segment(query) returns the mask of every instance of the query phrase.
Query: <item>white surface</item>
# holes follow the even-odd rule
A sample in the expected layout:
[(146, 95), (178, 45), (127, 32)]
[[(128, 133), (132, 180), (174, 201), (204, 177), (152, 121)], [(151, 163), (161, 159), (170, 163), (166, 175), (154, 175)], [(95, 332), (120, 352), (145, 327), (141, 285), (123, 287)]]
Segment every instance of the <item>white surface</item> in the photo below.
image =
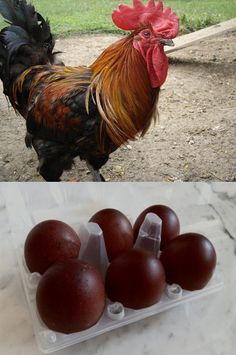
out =
[[(34, 337), (31, 319), (26, 304), (17, 269), (16, 260), (10, 236), (10, 224), (16, 232), (26, 227), (30, 228), (35, 223), (46, 218), (57, 218), (72, 223), (86, 222), (93, 213), (102, 208), (109, 207), (118, 208), (128, 215), (134, 221), (137, 215), (147, 206), (156, 203), (167, 204), (175, 210), (180, 218), (181, 224), (185, 226), (183, 232), (188, 230), (188, 225), (193, 225), (190, 231), (203, 232), (214, 244), (217, 251), (219, 266), (223, 272), (225, 286), (223, 291), (203, 299), (179, 307), (106, 334), (56, 353), (59, 354), (108, 355), (125, 354), (134, 355), (163, 354), (167, 355), (176, 352), (182, 354), (233, 355), (236, 345), (236, 289), (235, 285), (236, 273), (235, 239), (236, 231), (236, 184), (225, 183), (211, 184), (147, 184), (143, 183), (135, 184), (32, 184), (4, 184), (0, 185), (2, 191), (0, 199), (0, 355), (17, 354), (21, 355), (39, 354)], [(11, 206), (7, 216), (5, 198)], [(16, 244), (24, 242), (19, 235)], [(22, 200), (19, 189), (24, 194)], [(65, 205), (68, 213), (63, 212)]]

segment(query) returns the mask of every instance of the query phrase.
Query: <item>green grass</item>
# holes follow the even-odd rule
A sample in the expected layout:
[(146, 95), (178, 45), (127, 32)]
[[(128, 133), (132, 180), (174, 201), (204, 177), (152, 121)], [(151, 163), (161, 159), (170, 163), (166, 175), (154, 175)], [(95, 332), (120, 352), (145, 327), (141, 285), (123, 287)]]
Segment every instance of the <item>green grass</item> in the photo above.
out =
[[(92, 0), (88, 1), (84, 0), (31, 0), (37, 10), (45, 17), (49, 18), (53, 33), (59, 36), (67, 36), (72, 34), (88, 32), (111, 32), (115, 33), (122, 32), (116, 28), (112, 22), (111, 17), (112, 10), (116, 8), (119, 3), (123, 3), (131, 4), (131, 0)], [(165, 6), (169, 5), (172, 9), (176, 11), (181, 20), (181, 32), (185, 32), (194, 31), (199, 29), (231, 18), (236, 17), (236, 0), (165, 0)]]
[(190, 32), (198, 30), (202, 28), (207, 27), (226, 20), (236, 17), (236, 0), (178, 0), (168, 0), (167, 2), (176, 12), (180, 18), (181, 28), (181, 32)]

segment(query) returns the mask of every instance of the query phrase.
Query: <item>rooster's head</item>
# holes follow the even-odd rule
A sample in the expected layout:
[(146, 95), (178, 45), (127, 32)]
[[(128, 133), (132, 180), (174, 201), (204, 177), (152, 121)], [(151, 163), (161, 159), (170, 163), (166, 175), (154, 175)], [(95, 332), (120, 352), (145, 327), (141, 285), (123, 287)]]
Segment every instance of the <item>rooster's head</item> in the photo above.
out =
[(152, 86), (153, 87), (160, 87), (165, 82), (168, 69), (168, 61), (164, 51), (164, 45), (174, 45), (172, 39), (177, 36), (179, 28), (179, 19), (175, 13), (168, 7), (164, 9), (162, 0), (158, 0), (157, 5), (154, 0), (150, 0), (146, 6), (139, 0), (133, 0), (133, 8), (126, 5), (121, 5), (112, 13), (112, 19), (116, 26), (123, 30), (132, 30), (133, 44), (134, 48), (140, 52), (146, 62)]

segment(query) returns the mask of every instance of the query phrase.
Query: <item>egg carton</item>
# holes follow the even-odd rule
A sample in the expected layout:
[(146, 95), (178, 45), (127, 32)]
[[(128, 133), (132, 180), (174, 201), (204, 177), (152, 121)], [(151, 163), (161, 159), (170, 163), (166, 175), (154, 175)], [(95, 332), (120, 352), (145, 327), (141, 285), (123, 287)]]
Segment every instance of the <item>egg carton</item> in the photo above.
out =
[[(64, 334), (53, 331), (47, 328), (40, 318), (36, 305), (36, 292), (37, 286), (42, 276), (37, 273), (30, 273), (24, 260), (23, 245), (16, 249), (20, 272), (27, 301), (31, 315), (36, 339), (39, 349), (44, 353), (50, 353), (84, 341), (100, 335), (107, 332), (138, 321), (185, 303), (211, 294), (220, 290), (223, 286), (223, 281), (217, 265), (213, 276), (210, 281), (203, 289), (195, 291), (191, 291), (183, 290), (178, 284), (168, 285), (159, 302), (149, 307), (138, 310), (128, 309), (118, 302), (112, 303), (107, 299), (104, 313), (97, 323), (97, 324), (87, 330), (71, 334)], [(103, 237), (103, 232), (97, 224), (93, 223), (89, 223), (86, 225), (71, 225), (78, 233), (82, 241), (80, 259), (89, 263), (99, 270), (103, 280), (109, 263)], [(160, 254), (160, 246), (161, 222), (160, 218), (150, 212), (146, 217), (140, 229), (139, 235), (133, 248), (142, 248), (150, 251), (157, 256)]]

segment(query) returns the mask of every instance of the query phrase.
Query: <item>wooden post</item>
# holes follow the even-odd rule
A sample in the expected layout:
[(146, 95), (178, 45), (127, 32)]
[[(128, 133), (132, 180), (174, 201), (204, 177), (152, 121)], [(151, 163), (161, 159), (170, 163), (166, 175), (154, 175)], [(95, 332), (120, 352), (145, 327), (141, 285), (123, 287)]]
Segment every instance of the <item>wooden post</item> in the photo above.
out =
[(165, 51), (167, 54), (190, 46), (206, 39), (223, 34), (223, 33), (228, 32), (235, 30), (236, 30), (236, 18), (232, 19), (203, 29), (184, 35), (180, 36), (175, 39), (174, 38), (175, 46), (173, 47), (165, 47)]

